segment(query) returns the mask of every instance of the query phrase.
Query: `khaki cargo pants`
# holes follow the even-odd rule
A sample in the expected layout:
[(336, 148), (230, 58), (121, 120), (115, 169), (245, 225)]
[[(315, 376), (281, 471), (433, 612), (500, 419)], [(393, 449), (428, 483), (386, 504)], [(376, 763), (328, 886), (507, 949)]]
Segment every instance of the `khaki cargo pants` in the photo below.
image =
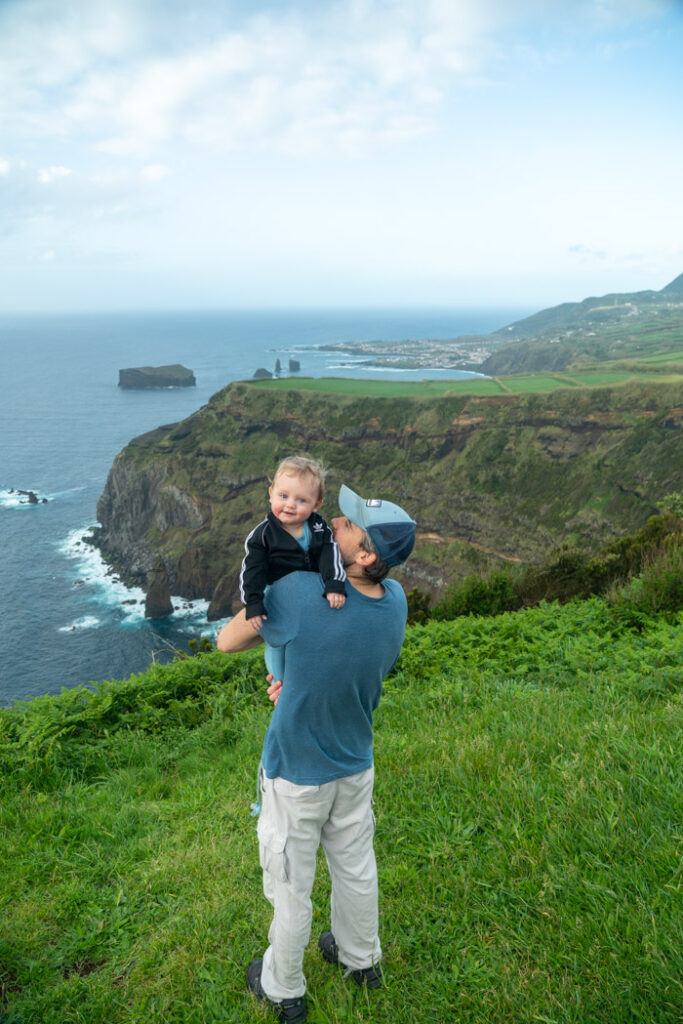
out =
[(374, 772), (372, 767), (360, 773), (318, 786), (300, 786), (279, 778), (269, 779), (261, 772), (261, 812), (257, 828), (265, 896), (273, 906), (274, 914), (268, 936), (270, 944), (264, 955), (261, 982), (266, 995), (273, 1000), (296, 998), (304, 995), (306, 983), (302, 968), (304, 952), (310, 938), (312, 908), (310, 895), (314, 880), (318, 847), (322, 842), (332, 881), (331, 928), (338, 946), (340, 961), (351, 969), (366, 968), (379, 961), (381, 954), (378, 932), (378, 897), (376, 864), (373, 847), (374, 820), (371, 806)]

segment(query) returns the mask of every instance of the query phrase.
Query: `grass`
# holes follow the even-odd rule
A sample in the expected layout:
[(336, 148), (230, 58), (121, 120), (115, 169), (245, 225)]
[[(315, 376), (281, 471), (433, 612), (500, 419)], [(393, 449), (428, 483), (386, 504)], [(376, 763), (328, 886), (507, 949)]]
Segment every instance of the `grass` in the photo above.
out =
[(344, 378), (292, 378), (253, 381), (251, 386), (273, 390), (297, 390), (323, 392), (343, 395), (377, 397), (438, 397), (454, 394), (469, 393), (486, 395), (501, 394), (501, 389), (493, 379), (476, 378), (445, 380), (403, 381), (391, 381)]
[(545, 373), (503, 376), (498, 378), (479, 378), (413, 381), (391, 381), (342, 378), (286, 378), (249, 381), (250, 386), (279, 391), (286, 390), (314, 391), (341, 395), (375, 397), (407, 397), (424, 398), (463, 394), (484, 395), (517, 394), (554, 391), (561, 388), (586, 388), (620, 384), (635, 380), (644, 380), (664, 383), (681, 381), (683, 376), (675, 373), (666, 375), (647, 373), (647, 366), (625, 370), (579, 370), (561, 374), (549, 374)]
[[(612, 621), (608, 606), (596, 599), (561, 607), (550, 605), (489, 619), (468, 618), (412, 628), (376, 717), (377, 836), (386, 987), (366, 995), (321, 961), (312, 943), (305, 962), (313, 1024), (448, 1022), (499, 1024), (538, 1021), (557, 1024), (674, 1024), (683, 1014), (681, 876), (683, 625), (653, 618), (636, 634)], [(225, 657), (213, 653), (99, 689), (93, 698), (73, 693), (32, 703), (28, 712), (0, 712), (0, 755), (4, 769), (0, 815), (0, 1015), (5, 1023), (205, 1024), (272, 1020), (244, 991), (244, 967), (264, 947), (270, 911), (262, 895), (253, 820), (248, 814), (262, 737), (269, 715), (258, 654)], [(328, 887), (322, 862), (314, 892), (314, 936), (327, 926)]]

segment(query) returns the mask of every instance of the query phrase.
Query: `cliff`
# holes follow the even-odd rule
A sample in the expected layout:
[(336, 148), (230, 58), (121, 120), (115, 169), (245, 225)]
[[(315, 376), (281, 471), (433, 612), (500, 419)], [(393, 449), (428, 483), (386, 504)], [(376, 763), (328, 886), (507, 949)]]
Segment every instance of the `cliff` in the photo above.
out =
[(441, 398), (361, 398), (292, 390), (267, 391), (247, 383), (233, 383), (212, 397), (209, 403), (182, 423), (163, 427), (135, 439), (116, 457), (98, 506), (97, 543), (108, 560), (128, 578), (145, 585), (162, 563), (174, 594), (211, 599), (210, 618), (228, 615), (236, 600), (244, 537), (266, 511), (268, 474), (285, 453), (307, 451), (321, 457), (330, 468), (324, 514), (336, 514), (335, 491), (342, 480), (366, 495), (380, 494), (405, 505), (418, 519), (419, 533), (415, 551), (402, 576), (403, 582), (439, 594), (449, 580), (495, 564), (539, 561), (565, 540), (591, 548), (643, 523), (662, 496), (682, 488), (683, 386), (673, 384), (631, 385), (614, 389), (557, 391), (550, 395), (452, 396)]
[(158, 367), (148, 367), (127, 368), (119, 370), (119, 387), (126, 389), (141, 389), (196, 386), (196, 381), (193, 371), (179, 364), (172, 364)]

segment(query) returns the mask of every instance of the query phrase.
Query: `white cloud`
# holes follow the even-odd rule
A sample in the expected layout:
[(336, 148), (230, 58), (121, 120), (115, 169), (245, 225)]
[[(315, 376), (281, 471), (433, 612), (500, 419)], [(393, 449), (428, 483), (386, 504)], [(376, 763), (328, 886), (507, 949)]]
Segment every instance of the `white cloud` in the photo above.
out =
[(0, 176), (4, 176), (9, 174), (11, 165), (8, 159), (0, 158)]
[(37, 173), (38, 179), (42, 184), (49, 184), (58, 179), (70, 176), (72, 172), (70, 169), (59, 165), (45, 168), (39, 169)]
[[(0, 14), (0, 86), (0, 119), (17, 133), (85, 139), (113, 156), (153, 156), (171, 142), (186, 140), (230, 149), (291, 149), (293, 139), (308, 151), (355, 145), (372, 146), (411, 137), (433, 126), (432, 112), (449, 86), (475, 72), (490, 51), (485, 37), (494, 22), (491, 0), (460, 0), (455, 6), (442, 0), (359, 3), (353, 0), (301, 8), (293, 4), (240, 18), (226, 11), (217, 31), (213, 20), (194, 19), (194, 30), (184, 37), (181, 6), (145, 4), (143, 17), (131, 3), (77, 3), (56, 7), (45, 0), (26, 0)], [(175, 27), (176, 43), (167, 45)], [(161, 39), (159, 25), (168, 26)]]
[(164, 164), (157, 163), (148, 165), (141, 169), (140, 176), (143, 181), (150, 183), (155, 183), (160, 181), (167, 177), (170, 173), (170, 169)]

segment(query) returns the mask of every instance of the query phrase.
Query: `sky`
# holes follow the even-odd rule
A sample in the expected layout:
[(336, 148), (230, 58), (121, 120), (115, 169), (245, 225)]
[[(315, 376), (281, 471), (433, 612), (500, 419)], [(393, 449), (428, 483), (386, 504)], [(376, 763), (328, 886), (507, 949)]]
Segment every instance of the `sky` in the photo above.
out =
[(396, 306), (544, 306), (614, 291), (660, 288), (683, 271), (683, 0), (250, 0), (0, 0), (0, 311)]

